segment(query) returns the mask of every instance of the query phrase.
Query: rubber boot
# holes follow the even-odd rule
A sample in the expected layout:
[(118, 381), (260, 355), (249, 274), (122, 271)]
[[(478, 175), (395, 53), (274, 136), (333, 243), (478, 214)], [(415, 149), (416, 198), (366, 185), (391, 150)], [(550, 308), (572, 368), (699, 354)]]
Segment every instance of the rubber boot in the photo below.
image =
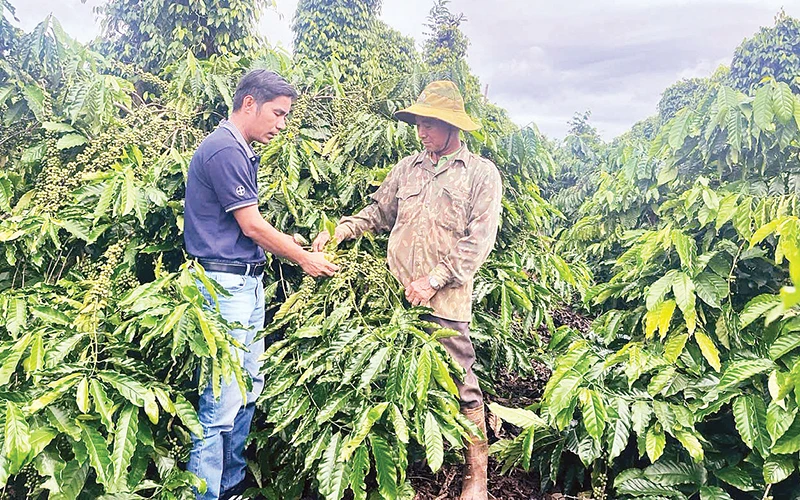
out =
[(473, 436), (466, 449), (462, 488), (460, 500), (488, 500), (487, 483), (488, 453), (488, 443), (486, 439), (486, 429), (483, 403), (478, 407), (473, 409), (463, 408), (462, 413), (481, 430), (483, 437)]

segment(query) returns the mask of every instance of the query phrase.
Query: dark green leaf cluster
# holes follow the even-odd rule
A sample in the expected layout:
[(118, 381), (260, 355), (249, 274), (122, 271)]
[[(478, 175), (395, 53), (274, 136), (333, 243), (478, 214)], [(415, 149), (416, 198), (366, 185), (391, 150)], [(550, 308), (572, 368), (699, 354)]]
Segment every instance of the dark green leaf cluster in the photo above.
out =
[(736, 50), (731, 66), (730, 77), (733, 84), (737, 89), (750, 93), (767, 77), (786, 83), (796, 92), (800, 90), (800, 82), (797, 77), (800, 73), (800, 21), (786, 15), (782, 9), (775, 18), (775, 25), (771, 27), (764, 27), (753, 37), (744, 41)]
[(266, 41), (258, 34), (258, 22), (263, 11), (274, 4), (271, 0), (213, 0), (164, 2), (156, 0), (142, 2), (138, 0), (111, 0), (96, 8), (96, 13), (101, 17), (103, 30), (102, 37), (96, 43), (100, 51), (122, 62), (133, 64), (147, 72), (157, 74), (167, 66), (179, 61), (189, 52), (203, 60), (215, 55), (252, 56), (260, 52)]

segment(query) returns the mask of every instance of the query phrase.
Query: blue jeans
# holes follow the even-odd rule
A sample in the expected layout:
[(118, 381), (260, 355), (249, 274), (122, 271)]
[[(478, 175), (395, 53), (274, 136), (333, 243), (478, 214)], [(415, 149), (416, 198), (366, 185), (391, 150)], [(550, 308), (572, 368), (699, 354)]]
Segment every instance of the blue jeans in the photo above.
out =
[[(252, 379), (252, 388), (244, 401), (236, 380), (228, 384), (223, 383), (220, 398), (215, 399), (210, 382), (200, 395), (198, 416), (204, 431), (203, 439), (193, 436), (193, 445), (187, 469), (207, 482), (207, 493), (196, 495), (199, 500), (216, 500), (223, 493), (239, 484), (245, 477), (246, 464), (243, 454), (255, 408), (255, 402), (264, 387), (264, 377), (259, 373), (258, 358), (264, 353), (264, 339), (254, 342), (255, 334), (264, 326), (264, 291), (261, 277), (256, 278), (227, 273), (206, 271), (207, 275), (232, 294), (228, 297), (217, 296), (221, 314), (227, 321), (234, 321), (252, 328), (248, 330), (238, 329), (230, 331), (231, 335), (248, 348), (250, 352), (236, 351), (242, 366)], [(198, 280), (198, 285), (206, 299), (208, 308), (214, 308), (214, 303), (209, 293)]]

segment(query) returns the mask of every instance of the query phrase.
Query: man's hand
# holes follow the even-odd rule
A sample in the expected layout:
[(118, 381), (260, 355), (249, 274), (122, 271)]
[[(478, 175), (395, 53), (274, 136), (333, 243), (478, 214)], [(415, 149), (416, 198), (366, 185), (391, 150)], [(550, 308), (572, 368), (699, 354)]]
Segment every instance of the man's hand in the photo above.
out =
[(339, 267), (333, 263), (327, 260), (325, 254), (318, 252), (305, 252), (305, 258), (300, 260), (298, 264), (302, 267), (303, 271), (313, 277), (327, 276), (328, 277), (333, 276), (338, 271)]
[(405, 290), (405, 295), (408, 301), (414, 306), (423, 305), (427, 305), (431, 298), (436, 294), (436, 290), (431, 287), (427, 275), (414, 281), (407, 286)]
[[(330, 241), (330, 235), (328, 231), (324, 230), (318, 234), (312, 244), (312, 250), (315, 252), (321, 252), (324, 248), (326, 244)], [(337, 244), (342, 242), (344, 238), (343, 239), (341, 232), (337, 229), (335, 232), (334, 237), (336, 240)]]

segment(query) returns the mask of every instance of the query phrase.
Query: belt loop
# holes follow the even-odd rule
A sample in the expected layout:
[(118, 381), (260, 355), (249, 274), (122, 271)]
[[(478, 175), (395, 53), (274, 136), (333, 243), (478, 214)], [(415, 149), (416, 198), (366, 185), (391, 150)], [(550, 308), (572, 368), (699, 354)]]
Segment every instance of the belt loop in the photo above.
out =
[(251, 265), (248, 262), (246, 265), (246, 275), (249, 276), (250, 274)]

